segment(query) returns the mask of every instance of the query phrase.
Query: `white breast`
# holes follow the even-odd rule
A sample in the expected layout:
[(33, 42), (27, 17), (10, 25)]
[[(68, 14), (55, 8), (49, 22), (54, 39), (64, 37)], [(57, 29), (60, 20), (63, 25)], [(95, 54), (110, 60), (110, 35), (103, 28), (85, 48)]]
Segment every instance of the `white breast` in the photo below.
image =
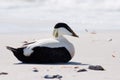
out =
[(69, 42), (63, 38), (58, 38), (60, 39), (46, 39), (40, 40), (35, 43), (28, 45), (27, 48), (24, 49), (24, 55), (26, 56), (30, 56), (33, 51), (32, 49), (35, 47), (39, 46), (42, 47), (48, 47), (53, 48), (57, 47), (55, 48), (61, 47), (65, 47), (70, 53), (71, 57), (75, 56), (74, 55), (74, 46)]

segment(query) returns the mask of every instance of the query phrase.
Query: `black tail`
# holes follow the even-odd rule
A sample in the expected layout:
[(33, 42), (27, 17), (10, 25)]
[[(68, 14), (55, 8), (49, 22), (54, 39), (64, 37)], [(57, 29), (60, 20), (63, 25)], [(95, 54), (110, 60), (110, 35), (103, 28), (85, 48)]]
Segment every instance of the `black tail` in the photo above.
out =
[(7, 49), (13, 52), (17, 50), (16, 49), (8, 46), (6, 46)]

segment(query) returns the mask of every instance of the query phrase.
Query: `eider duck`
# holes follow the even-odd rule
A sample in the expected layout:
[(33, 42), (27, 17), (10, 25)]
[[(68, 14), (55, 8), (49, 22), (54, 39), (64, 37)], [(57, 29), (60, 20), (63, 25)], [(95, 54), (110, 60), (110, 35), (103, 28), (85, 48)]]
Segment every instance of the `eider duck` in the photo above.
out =
[(7, 46), (7, 49), (13, 52), (14, 56), (19, 60), (24, 63), (66, 63), (70, 61), (74, 55), (75, 52), (73, 44), (68, 41), (64, 36), (65, 35), (76, 37), (77, 37), (79, 36), (75, 34), (77, 33), (74, 33), (72, 29), (65, 23), (57, 23), (54, 28), (53, 34), (54, 38), (50, 39), (47, 39), (39, 40), (35, 42), (33, 42), (24, 46), (25, 47), (15, 48), (14, 48)]

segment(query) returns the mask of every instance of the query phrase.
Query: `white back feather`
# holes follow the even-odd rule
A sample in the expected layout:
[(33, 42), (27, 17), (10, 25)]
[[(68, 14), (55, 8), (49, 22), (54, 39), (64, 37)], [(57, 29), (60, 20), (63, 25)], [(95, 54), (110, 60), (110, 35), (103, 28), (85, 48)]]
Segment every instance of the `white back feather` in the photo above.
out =
[(30, 56), (32, 54), (33, 50), (32, 51), (33, 48), (38, 46), (39, 48), (39, 46), (42, 47), (47, 47), (54, 48), (65, 47), (69, 52), (72, 58), (74, 55), (74, 51), (75, 53), (74, 48), (74, 46), (64, 37), (62, 36), (56, 39), (46, 39), (40, 40), (35, 43), (28, 45), (27, 48), (24, 49), (24, 55), (26, 56)]

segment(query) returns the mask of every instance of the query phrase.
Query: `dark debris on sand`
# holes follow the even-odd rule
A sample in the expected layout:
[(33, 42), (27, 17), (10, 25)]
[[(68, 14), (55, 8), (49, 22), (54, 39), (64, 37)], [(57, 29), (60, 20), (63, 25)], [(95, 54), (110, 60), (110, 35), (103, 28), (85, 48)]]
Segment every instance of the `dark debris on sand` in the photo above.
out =
[(0, 75), (8, 75), (8, 73), (6, 72), (0, 72)]
[(76, 72), (86, 72), (88, 70), (84, 69), (80, 69)]
[(87, 68), (91, 70), (104, 71), (105, 70), (102, 66), (98, 65), (91, 65)]
[(60, 75), (45, 75), (44, 78), (47, 79), (57, 79), (61, 80), (62, 76)]
[(33, 72), (39, 72), (39, 71), (35, 66), (33, 69)]

